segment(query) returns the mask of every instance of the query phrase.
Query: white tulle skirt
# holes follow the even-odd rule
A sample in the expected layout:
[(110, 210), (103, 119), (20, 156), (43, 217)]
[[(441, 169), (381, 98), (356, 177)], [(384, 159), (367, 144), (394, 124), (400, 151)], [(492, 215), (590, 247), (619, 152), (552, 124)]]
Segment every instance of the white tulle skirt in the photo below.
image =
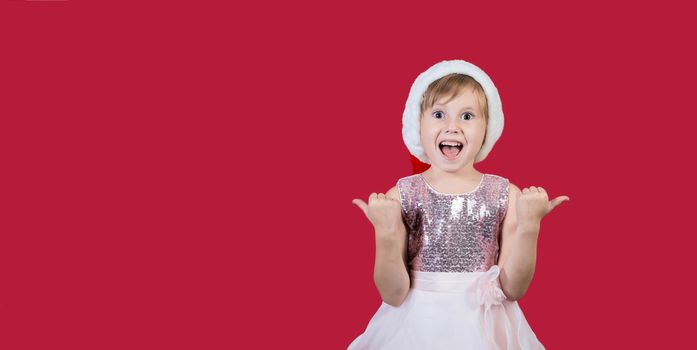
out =
[(348, 350), (381, 350), (388, 349), (411, 350), (438, 349), (453, 350), (457, 349), (510, 350), (514, 349), (541, 350), (546, 349), (539, 341), (529, 325), (516, 301), (506, 300), (498, 280), (499, 268), (494, 264), (487, 272), (466, 272), (460, 273), (411, 271), (411, 288), (406, 298), (398, 308), (383, 302), (368, 324), (364, 332), (349, 345)]

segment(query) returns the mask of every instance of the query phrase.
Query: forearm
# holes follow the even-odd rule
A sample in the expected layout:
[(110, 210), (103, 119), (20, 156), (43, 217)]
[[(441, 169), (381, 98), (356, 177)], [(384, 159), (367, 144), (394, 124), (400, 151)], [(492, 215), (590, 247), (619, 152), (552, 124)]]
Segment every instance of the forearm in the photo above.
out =
[[(396, 236), (401, 238), (393, 240), (376, 239), (376, 253), (374, 275), (374, 280), (383, 301), (393, 306), (399, 306), (402, 302), (408, 291), (410, 286), (410, 277), (405, 265), (405, 259), (404, 255), (405, 249), (405, 242), (404, 238), (406, 234), (401, 228)], [(385, 236), (376, 233), (376, 237)]]
[(535, 271), (537, 247), (537, 242), (540, 226), (539, 222), (534, 223), (521, 223), (517, 228), (515, 234), (511, 239), (513, 239), (511, 251), (501, 267), (500, 280), (502, 289), (509, 300), (516, 300), (521, 298), (527, 290), (532, 280)]

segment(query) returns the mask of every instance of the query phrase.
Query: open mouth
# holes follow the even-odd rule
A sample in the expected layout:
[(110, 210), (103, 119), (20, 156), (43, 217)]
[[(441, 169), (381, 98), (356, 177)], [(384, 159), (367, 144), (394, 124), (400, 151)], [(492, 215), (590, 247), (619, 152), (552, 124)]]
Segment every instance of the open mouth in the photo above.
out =
[(442, 141), (438, 146), (442, 154), (448, 159), (455, 159), (460, 153), (463, 147), (462, 143), (455, 141)]

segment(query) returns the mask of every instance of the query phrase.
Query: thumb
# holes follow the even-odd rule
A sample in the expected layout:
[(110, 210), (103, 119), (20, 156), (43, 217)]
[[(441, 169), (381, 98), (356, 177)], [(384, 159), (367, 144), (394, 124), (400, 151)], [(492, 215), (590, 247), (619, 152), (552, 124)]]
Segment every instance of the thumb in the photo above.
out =
[(565, 201), (569, 200), (571, 199), (567, 196), (559, 196), (557, 197), (551, 201), (552, 209), (553, 209), (560, 204)]
[(356, 205), (367, 215), (367, 211), (368, 205), (363, 200), (359, 199), (355, 199), (351, 201), (353, 202), (352, 203)]

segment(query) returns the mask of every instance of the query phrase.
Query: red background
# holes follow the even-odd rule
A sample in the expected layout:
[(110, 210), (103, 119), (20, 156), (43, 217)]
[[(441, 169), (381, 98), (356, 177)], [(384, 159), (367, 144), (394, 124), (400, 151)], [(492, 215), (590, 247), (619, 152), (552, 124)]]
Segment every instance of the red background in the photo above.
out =
[(2, 36), (0, 114), (1, 185), (0, 194), (0, 348), (166, 349), (343, 349), (362, 332), (381, 301), (373, 283), (374, 241), (372, 226), (351, 200), (386, 191), (401, 177), (413, 174), (411, 160), (401, 137), (401, 116), (410, 86), (418, 74), (441, 59), (463, 58), (483, 68), (500, 90), (506, 121), (504, 132), (489, 157), (476, 169), (510, 178), (518, 187), (543, 186), (552, 197), (567, 195), (571, 198), (543, 220), (534, 281), (520, 304), (535, 333), (548, 349), (637, 349), (682, 348), (691, 343), (694, 302), (694, 169), (689, 153), (694, 152), (694, 11), (674, 3), (523, 3), (437, 2), (413, 4), (297, 2), (232, 5), (227, 2), (114, 2), (106, 4), (71, 0), (64, 2), (4, 1), (0, 13)]

